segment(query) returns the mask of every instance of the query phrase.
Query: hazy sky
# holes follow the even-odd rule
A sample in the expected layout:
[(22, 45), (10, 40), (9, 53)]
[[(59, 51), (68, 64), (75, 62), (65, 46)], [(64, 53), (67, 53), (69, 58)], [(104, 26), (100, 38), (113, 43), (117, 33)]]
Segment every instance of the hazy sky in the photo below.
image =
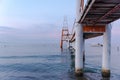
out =
[[(47, 42), (58, 42), (60, 38), (60, 32), (62, 27), (63, 21), (64, 16), (67, 16), (69, 25), (71, 29), (74, 20), (75, 18), (75, 14), (76, 0), (0, 0), (0, 41), (20, 41), (24, 42), (25, 41), (36, 42), (34, 41), (41, 42)], [(112, 24), (113, 26), (112, 34), (114, 37), (113, 39), (117, 40), (115, 39), (118, 37), (115, 37), (120, 35), (119, 29), (120, 31), (120, 21), (115, 22), (117, 23)], [(117, 41), (120, 40), (119, 38)]]
[(0, 0), (0, 26), (3, 26), (1, 27), (0, 28), (0, 36), (1, 34), (0, 38), (2, 38), (2, 40), (7, 38), (7, 40), (12, 41), (16, 40), (21, 41), (54, 41), (58, 41), (58, 38), (60, 38), (60, 33), (63, 22), (63, 17), (66, 16), (68, 17), (68, 21), (70, 24), (68, 25), (72, 25), (74, 20), (75, 14), (75, 1), (73, 0)]

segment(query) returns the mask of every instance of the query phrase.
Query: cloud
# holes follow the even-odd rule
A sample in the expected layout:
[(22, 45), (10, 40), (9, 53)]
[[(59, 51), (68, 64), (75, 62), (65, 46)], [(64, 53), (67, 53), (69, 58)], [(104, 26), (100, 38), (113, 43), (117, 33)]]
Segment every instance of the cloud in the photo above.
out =
[(18, 30), (15, 28), (3, 26), (0, 26), (0, 34), (3, 34), (1, 35), (6, 34), (10, 34)]
[(28, 26), (25, 28), (20, 29), (18, 28), (9, 27), (1, 26), (0, 29), (0, 39), (3, 40), (10, 41), (15, 42), (13, 41), (17, 42), (15, 41), (22, 42), (36, 42), (34, 41), (40, 42), (45, 41), (47, 42), (58, 41), (59, 37), (59, 33), (60, 31), (58, 27), (59, 26), (57, 26), (53, 24), (33, 24), (35, 25)]

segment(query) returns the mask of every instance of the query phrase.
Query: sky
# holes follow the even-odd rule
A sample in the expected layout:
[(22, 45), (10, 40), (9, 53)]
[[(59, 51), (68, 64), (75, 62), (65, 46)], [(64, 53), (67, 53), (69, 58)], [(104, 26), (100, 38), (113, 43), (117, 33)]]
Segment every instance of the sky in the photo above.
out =
[(70, 24), (68, 25), (72, 25), (74, 20), (75, 10), (75, 1), (71, 0), (0, 0), (0, 36), (1, 34), (0, 39), (4, 41), (23, 41), (23, 42), (27, 41), (28, 43), (28, 41), (32, 42), (30, 41), (36, 42), (34, 41), (45, 42), (58, 42), (61, 34), (60, 33), (61, 29), (63, 25), (63, 20), (64, 16), (67, 16)]
[[(63, 24), (64, 15), (65, 16), (67, 16), (68, 21), (68, 25), (70, 29), (71, 29), (75, 19), (76, 5), (76, 1), (74, 0), (0, 0), (0, 42), (4, 41), (7, 42), (7, 41), (14, 42), (54, 42), (58, 43), (60, 41), (61, 31)], [(120, 38), (117, 37), (120, 35), (120, 25), (120, 21), (119, 20), (113, 23), (112, 24), (113, 28), (112, 29), (112, 38), (113, 42), (119, 42)]]

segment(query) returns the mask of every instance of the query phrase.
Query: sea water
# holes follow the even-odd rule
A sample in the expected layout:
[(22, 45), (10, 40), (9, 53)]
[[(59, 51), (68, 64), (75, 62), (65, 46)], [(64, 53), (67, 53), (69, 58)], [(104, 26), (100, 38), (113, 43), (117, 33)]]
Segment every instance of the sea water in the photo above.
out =
[[(85, 74), (84, 78), (76, 77), (74, 73), (74, 57), (71, 57), (70, 51), (67, 49), (62, 50), (60, 49), (58, 44), (43, 44), (39, 43), (35, 44), (30, 43), (28, 44), (17, 44), (1, 43), (0, 48), (0, 80), (99, 80), (103, 79), (104, 80), (101, 76), (101, 72), (102, 56), (102, 47), (91, 47), (90, 45), (86, 45), (85, 70)], [(110, 80), (120, 80), (120, 58), (120, 52), (118, 51), (116, 46), (112, 46), (111, 61), (111, 76)]]

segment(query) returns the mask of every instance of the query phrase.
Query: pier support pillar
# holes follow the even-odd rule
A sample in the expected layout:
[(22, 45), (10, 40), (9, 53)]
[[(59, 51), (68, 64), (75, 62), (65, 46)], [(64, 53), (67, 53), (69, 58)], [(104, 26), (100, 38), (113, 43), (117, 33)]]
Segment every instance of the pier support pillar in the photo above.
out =
[(76, 34), (75, 37), (76, 38), (75, 43), (75, 70), (76, 76), (83, 76), (83, 29), (81, 24), (77, 23), (76, 22), (75, 27), (76, 28), (75, 31), (76, 31), (75, 34)]
[(111, 27), (112, 26), (108, 25), (107, 24), (106, 29), (103, 36), (103, 50), (102, 63), (102, 76), (105, 77), (109, 78), (110, 76), (110, 61), (111, 47)]
[(85, 68), (85, 39), (83, 37), (83, 68)]

